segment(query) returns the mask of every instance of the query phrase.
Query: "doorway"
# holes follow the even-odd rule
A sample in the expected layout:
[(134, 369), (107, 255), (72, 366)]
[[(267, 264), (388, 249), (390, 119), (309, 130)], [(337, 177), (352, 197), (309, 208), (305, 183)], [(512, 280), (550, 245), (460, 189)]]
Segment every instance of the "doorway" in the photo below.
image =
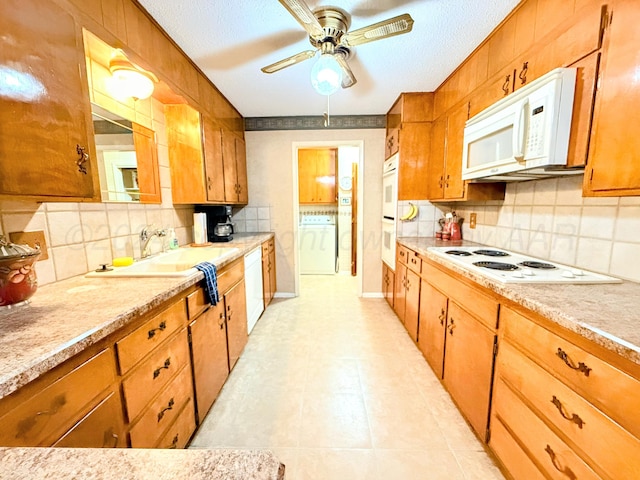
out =
[[(359, 229), (362, 221), (360, 209), (362, 188), (360, 187), (364, 141), (360, 140), (355, 141), (333, 141), (297, 142), (293, 143), (294, 219), (293, 229), (295, 233), (296, 259), (295, 294), (299, 294), (299, 277), (302, 273), (300, 266), (304, 263), (301, 257), (301, 235), (306, 234), (306, 230), (301, 224), (306, 215), (335, 215), (337, 260), (336, 267), (336, 275), (347, 275), (356, 277), (358, 295), (362, 295), (362, 279), (360, 274), (362, 266)], [(299, 165), (300, 154), (307, 155), (304, 150), (336, 150), (337, 162), (333, 179), (334, 201), (327, 203), (309, 203), (308, 186), (308, 173), (304, 173), (308, 165)], [(305, 201), (300, 201), (301, 190), (305, 192)], [(317, 175), (321, 178), (327, 175)]]

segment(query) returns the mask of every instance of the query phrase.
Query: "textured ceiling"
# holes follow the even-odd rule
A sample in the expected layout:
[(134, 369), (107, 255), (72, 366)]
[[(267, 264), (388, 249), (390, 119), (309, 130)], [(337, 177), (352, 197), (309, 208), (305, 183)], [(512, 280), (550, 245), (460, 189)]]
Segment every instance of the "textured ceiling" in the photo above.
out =
[[(277, 0), (138, 0), (245, 117), (319, 115), (327, 110), (326, 98), (316, 93), (310, 82), (310, 70), (316, 60), (312, 59), (271, 74), (263, 74), (259, 68), (302, 51), (312, 48), (303, 29)], [(335, 115), (384, 114), (401, 92), (434, 91), (448, 76), (520, 1), (513, 0), (307, 0), (310, 9), (332, 4), (352, 14), (351, 31), (403, 13), (409, 13), (415, 22), (410, 33), (358, 46), (349, 61), (358, 83), (349, 89), (341, 90), (330, 97), (330, 114)]]

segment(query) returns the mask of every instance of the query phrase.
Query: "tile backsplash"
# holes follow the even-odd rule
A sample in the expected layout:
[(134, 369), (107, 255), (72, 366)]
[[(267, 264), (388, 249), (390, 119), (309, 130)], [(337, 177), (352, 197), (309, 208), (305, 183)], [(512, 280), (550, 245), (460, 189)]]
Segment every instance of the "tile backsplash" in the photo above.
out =
[(244, 207), (233, 207), (232, 221), (234, 226), (234, 231), (238, 233), (255, 232), (272, 232), (271, 223), (271, 206), (248, 205)]
[[(582, 198), (582, 176), (566, 177), (508, 184), (504, 202), (450, 205), (440, 207), (441, 214), (454, 208), (463, 219), (463, 237), (469, 240), (591, 270), (634, 281), (640, 281), (640, 197)], [(477, 214), (477, 229), (469, 229), (469, 215), (472, 211)]]

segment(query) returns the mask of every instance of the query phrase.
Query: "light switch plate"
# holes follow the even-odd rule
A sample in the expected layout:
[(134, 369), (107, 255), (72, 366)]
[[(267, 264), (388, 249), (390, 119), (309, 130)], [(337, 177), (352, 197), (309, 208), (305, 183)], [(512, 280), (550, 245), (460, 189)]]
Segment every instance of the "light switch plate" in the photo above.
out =
[(48, 255), (47, 248), (44, 231), (34, 231), (30, 232), (10, 232), (9, 235), (11, 242), (18, 244), (26, 244), (35, 249), (38, 244), (41, 250), (41, 254), (38, 260), (39, 261), (48, 259)]
[(478, 213), (470, 213), (469, 227), (470, 229), (474, 229), (476, 228), (477, 214)]

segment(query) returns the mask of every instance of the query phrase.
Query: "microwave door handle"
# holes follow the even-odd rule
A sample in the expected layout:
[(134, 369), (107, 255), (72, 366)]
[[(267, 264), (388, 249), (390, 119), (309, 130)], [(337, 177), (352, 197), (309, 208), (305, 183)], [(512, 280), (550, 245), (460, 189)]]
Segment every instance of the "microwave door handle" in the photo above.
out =
[(525, 126), (526, 118), (526, 113), (529, 102), (528, 98), (523, 100), (520, 106), (517, 120), (514, 125), (513, 146), (513, 155), (516, 160), (520, 161), (524, 161), (524, 148), (525, 138), (527, 134), (526, 124)]

